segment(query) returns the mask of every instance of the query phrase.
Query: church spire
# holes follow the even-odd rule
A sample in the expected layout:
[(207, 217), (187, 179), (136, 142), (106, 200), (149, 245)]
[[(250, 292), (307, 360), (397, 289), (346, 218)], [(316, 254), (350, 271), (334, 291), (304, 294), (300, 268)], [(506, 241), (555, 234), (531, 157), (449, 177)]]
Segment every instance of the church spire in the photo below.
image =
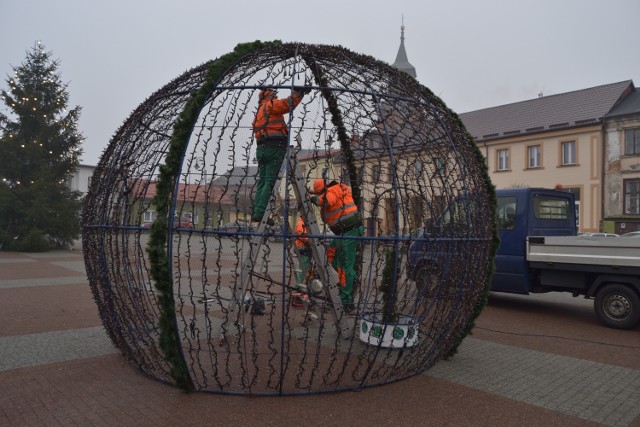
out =
[(404, 32), (405, 28), (404, 23), (404, 18), (402, 18), (400, 46), (394, 64), (393, 62), (392, 66), (410, 75), (415, 78), (417, 76), (415, 68), (411, 63), (409, 63), (407, 55), (404, 44), (405, 37), (404, 36)]

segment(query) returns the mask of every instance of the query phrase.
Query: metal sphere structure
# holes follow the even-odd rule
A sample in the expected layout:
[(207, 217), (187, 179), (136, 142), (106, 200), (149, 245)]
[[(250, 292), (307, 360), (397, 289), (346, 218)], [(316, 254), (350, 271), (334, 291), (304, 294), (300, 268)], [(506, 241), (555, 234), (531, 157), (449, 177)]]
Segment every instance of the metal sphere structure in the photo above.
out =
[[(456, 350), (484, 304), (494, 248), (493, 193), (481, 154), (455, 114), (418, 81), (380, 61), (334, 46), (256, 42), (238, 45), (234, 51), (184, 73), (148, 98), (129, 117), (114, 136), (95, 170), (83, 212), (83, 247), (88, 278), (103, 323), (114, 345), (132, 364), (150, 376), (192, 390), (234, 394), (285, 395), (350, 390), (391, 382), (418, 374)], [(324, 224), (306, 189), (319, 177), (349, 185), (364, 224), (364, 234), (358, 238), (353, 297), (355, 309), (350, 314), (337, 298), (337, 274), (326, 258), (325, 247), (333, 235)], [(253, 124), (261, 89), (278, 89), (281, 98), (302, 85), (310, 90), (288, 115), (289, 145), (267, 212), (273, 223), (250, 223), (257, 173)], [(300, 253), (296, 249), (296, 221), (302, 214), (313, 226), (306, 235), (316, 249), (310, 270), (300, 276)], [(307, 289), (296, 286), (302, 279)]]

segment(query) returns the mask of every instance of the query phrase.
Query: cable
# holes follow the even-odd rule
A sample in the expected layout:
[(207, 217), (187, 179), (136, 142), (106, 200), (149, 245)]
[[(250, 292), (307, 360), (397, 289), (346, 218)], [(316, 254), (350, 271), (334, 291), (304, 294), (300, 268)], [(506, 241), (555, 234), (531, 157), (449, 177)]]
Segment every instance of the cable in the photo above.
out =
[(590, 343), (622, 348), (640, 349), (640, 346), (631, 346), (618, 344), (614, 344), (597, 341), (587, 340), (558, 336), (541, 334), (519, 333), (510, 332), (502, 331), (476, 326), (475, 329), (479, 329), (494, 332), (508, 335), (525, 336), (534, 337), (553, 338), (566, 340), (573, 341)]

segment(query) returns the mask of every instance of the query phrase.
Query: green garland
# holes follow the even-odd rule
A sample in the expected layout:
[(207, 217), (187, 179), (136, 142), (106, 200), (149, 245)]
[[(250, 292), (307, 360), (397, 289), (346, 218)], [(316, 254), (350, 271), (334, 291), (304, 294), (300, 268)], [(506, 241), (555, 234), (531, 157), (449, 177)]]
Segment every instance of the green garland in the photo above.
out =
[(439, 98), (432, 94), (440, 103), (439, 107), (448, 112), (453, 119), (454, 123), (461, 132), (460, 136), (469, 141), (476, 158), (476, 162), (481, 165), (482, 179), (487, 191), (489, 198), (489, 206), (490, 210), (489, 215), (493, 232), (492, 235), (492, 241), (487, 262), (487, 280), (484, 286), (483, 291), (476, 303), (473, 312), (460, 336), (458, 340), (451, 348), (444, 359), (449, 359), (455, 355), (459, 346), (467, 335), (471, 335), (475, 325), (475, 321), (482, 311), (488, 300), (488, 296), (491, 289), (491, 283), (493, 274), (495, 270), (494, 258), (500, 242), (497, 230), (496, 217), (496, 213), (497, 199), (495, 189), (490, 177), (485, 159), (479, 148), (475, 143), (473, 138), (466, 129), (462, 121), (456, 113), (448, 109), (445, 105)]
[[(355, 162), (355, 157), (351, 148), (350, 141), (337, 100), (333, 92), (324, 88), (321, 92), (326, 101), (329, 112), (331, 116), (331, 120), (337, 131), (337, 135), (345, 161), (349, 175), (353, 199), (357, 207), (362, 211), (361, 193), (357, 170)], [(312, 73), (319, 86), (325, 88), (329, 86), (327, 81), (314, 58), (307, 54), (302, 53), (301, 56), (309, 66)], [(362, 245), (358, 245), (356, 251), (356, 278), (352, 292), (355, 293), (359, 286), (359, 279), (361, 276), (363, 252)]]
[(245, 56), (256, 50), (272, 46), (281, 45), (279, 40), (271, 42), (258, 42), (238, 44), (233, 51), (211, 62), (203, 85), (192, 93), (175, 123), (165, 164), (161, 166), (157, 184), (157, 193), (153, 200), (158, 216), (151, 227), (150, 238), (147, 248), (151, 265), (150, 272), (158, 293), (160, 341), (160, 346), (166, 359), (170, 366), (170, 373), (177, 386), (188, 392), (194, 389), (181, 349), (176, 316), (170, 260), (166, 251), (168, 239), (168, 217), (172, 195), (180, 169), (182, 157), (195, 124), (201, 111), (217, 84), (231, 66)]
[(357, 206), (361, 206), (361, 195), (354, 155), (350, 143), (350, 139), (347, 132), (337, 100), (333, 92), (328, 89), (328, 83), (320, 68), (314, 58), (307, 54), (303, 53), (300, 55), (307, 64), (319, 86), (325, 88), (321, 90), (322, 95), (326, 101), (331, 118), (332, 124), (336, 127), (337, 135), (349, 174), (353, 198)]

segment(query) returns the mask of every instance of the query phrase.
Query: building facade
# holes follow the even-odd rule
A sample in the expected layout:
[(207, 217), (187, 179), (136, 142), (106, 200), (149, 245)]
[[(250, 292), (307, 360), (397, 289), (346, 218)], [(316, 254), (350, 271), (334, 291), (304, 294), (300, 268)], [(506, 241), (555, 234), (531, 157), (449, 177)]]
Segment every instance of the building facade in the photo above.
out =
[(76, 191), (80, 191), (84, 197), (87, 193), (91, 182), (91, 178), (95, 169), (95, 166), (86, 165), (80, 164), (74, 173), (69, 177), (67, 181), (67, 185), (71, 190)]
[[(536, 99), (464, 113), (460, 117), (468, 131), (474, 138), (485, 157), (490, 177), (496, 188), (531, 187), (561, 188), (575, 194), (579, 231), (606, 231), (620, 234), (640, 229), (640, 92), (630, 80), (549, 96), (540, 96)], [(409, 63), (405, 48), (404, 25), (402, 25), (400, 46), (393, 66), (416, 78), (416, 69)]]
[(605, 150), (604, 154), (603, 231), (621, 234), (627, 232), (640, 230), (640, 91), (636, 90), (628, 96), (615, 108), (605, 116), (604, 123)]
[[(632, 81), (624, 81), (535, 99), (461, 114), (460, 118), (476, 141), (485, 156), (490, 176), (496, 188), (530, 187), (561, 188), (575, 194), (577, 203), (579, 230), (583, 232), (598, 231), (603, 228), (603, 219), (614, 204), (603, 202), (605, 190), (610, 194), (622, 194), (622, 175), (610, 173), (612, 163), (604, 158), (605, 151), (616, 152), (620, 158), (621, 143), (612, 145), (612, 141), (621, 141), (617, 135), (620, 118), (607, 117), (628, 98), (638, 93)], [(633, 128), (632, 123), (640, 117), (637, 113), (635, 119), (624, 118), (626, 124), (619, 129)], [(630, 181), (629, 188), (633, 191), (635, 181)]]

